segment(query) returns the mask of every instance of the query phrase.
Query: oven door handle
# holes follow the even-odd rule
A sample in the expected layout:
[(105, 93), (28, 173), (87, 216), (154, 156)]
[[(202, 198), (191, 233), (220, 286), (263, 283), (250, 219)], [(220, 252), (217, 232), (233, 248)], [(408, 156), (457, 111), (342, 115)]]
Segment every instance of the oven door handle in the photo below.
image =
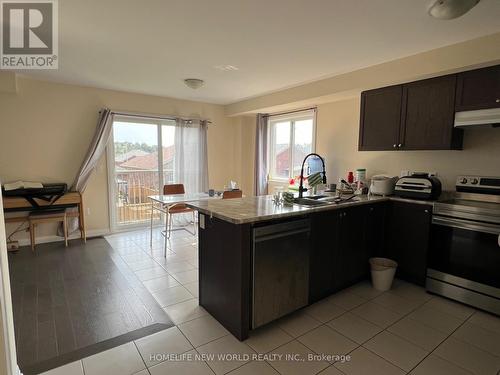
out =
[(433, 216), (432, 220), (432, 224), (445, 226), (467, 230), (475, 231), (499, 235), (499, 246), (500, 244), (500, 225), (491, 224), (487, 223), (482, 223), (474, 222), (467, 220), (452, 218), (447, 217)]

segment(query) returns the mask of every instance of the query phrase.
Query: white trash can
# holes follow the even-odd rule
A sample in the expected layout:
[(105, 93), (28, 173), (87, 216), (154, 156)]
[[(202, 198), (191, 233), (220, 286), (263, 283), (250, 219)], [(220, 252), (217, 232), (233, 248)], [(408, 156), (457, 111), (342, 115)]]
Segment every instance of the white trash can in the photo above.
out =
[(371, 272), (372, 284), (375, 289), (379, 291), (386, 291), (390, 290), (394, 277), (398, 264), (394, 261), (390, 259), (384, 258), (370, 258), (369, 260), (371, 268)]

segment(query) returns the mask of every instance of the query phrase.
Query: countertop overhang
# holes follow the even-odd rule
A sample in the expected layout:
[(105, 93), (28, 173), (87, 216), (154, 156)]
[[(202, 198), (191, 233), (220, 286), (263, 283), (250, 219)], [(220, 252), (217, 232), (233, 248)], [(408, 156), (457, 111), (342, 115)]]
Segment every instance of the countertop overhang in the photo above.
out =
[(363, 195), (357, 196), (357, 200), (353, 201), (347, 201), (342, 203), (311, 207), (295, 205), (289, 206), (274, 204), (270, 195), (231, 199), (187, 202), (186, 205), (208, 216), (213, 217), (235, 224), (247, 224), (309, 214), (311, 213), (332, 210), (337, 210), (360, 205), (393, 200), (426, 205), (433, 205), (434, 201), (425, 200), (409, 199), (393, 196), (371, 196)]

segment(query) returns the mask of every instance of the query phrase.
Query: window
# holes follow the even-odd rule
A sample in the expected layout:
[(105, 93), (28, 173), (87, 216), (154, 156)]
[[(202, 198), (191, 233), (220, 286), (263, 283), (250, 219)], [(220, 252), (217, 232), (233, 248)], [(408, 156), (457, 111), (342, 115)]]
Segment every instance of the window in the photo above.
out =
[(271, 116), (269, 122), (269, 168), (271, 180), (286, 180), (298, 177), (300, 173), (302, 162), (305, 156), (314, 151), (315, 135), (315, 130), (314, 111), (308, 111), (299, 113), (289, 116)]

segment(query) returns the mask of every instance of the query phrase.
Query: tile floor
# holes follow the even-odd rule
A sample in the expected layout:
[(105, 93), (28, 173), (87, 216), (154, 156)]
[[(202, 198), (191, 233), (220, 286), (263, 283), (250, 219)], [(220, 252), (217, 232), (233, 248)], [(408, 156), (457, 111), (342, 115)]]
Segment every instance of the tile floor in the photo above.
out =
[(167, 258), (163, 259), (159, 232), (154, 233), (153, 251), (149, 252), (131, 251), (148, 243), (148, 231), (138, 231), (108, 237), (110, 243), (123, 249), (125, 262), (142, 277), (144, 285), (152, 293), (177, 326), (46, 373), (52, 375), (106, 375), (219, 374), (282, 374), (381, 375), (402, 374), (425, 375), (459, 375), (463, 374), (496, 375), (500, 372), (500, 318), (448, 300), (427, 294), (423, 288), (397, 280), (390, 292), (381, 293), (373, 289), (368, 282), (361, 283), (256, 331), (245, 342), (239, 342), (197, 303), (197, 240), (188, 234), (177, 232), (169, 242)]

